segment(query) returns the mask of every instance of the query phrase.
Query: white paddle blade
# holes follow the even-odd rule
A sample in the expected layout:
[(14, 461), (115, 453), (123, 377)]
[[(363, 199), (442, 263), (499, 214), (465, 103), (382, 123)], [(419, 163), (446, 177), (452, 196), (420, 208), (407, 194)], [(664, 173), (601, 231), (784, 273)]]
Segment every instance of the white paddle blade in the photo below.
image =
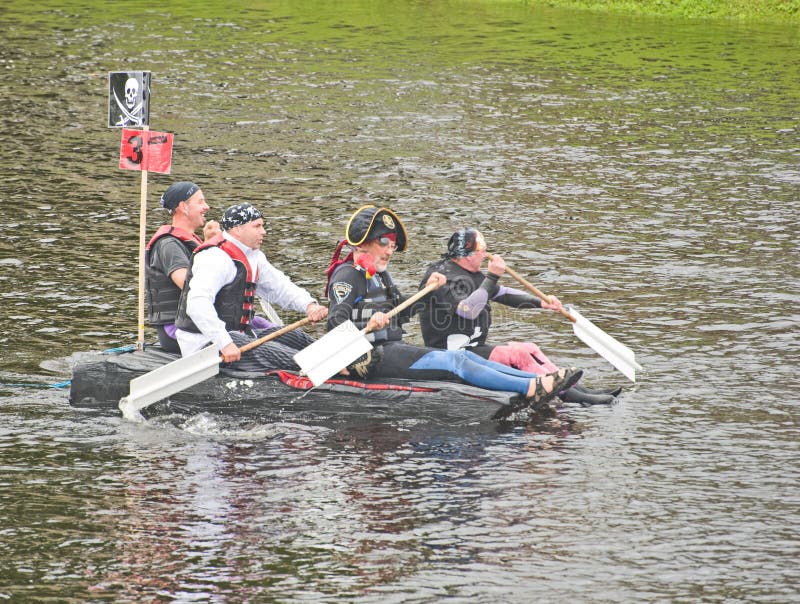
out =
[(365, 336), (350, 320), (341, 324), (313, 343), (294, 355), (294, 360), (313, 383), (315, 387), (321, 384), (367, 352), (371, 350), (372, 346)]
[(574, 308), (570, 307), (568, 312), (577, 320), (572, 324), (575, 335), (609, 362), (632, 382), (636, 381), (635, 374), (637, 369), (642, 370), (641, 366), (635, 361), (635, 354), (632, 350), (609, 335), (578, 313)]
[(283, 320), (278, 316), (273, 306), (268, 302), (262, 298), (259, 298), (259, 302), (267, 320), (272, 323), (279, 326), (283, 326), (284, 324)]
[(131, 380), (130, 385), (130, 393), (120, 401), (119, 406), (125, 418), (135, 420), (141, 417), (139, 411), (149, 405), (187, 388), (219, 373), (220, 357), (216, 346), (211, 345), (195, 353), (172, 362), (146, 374)]

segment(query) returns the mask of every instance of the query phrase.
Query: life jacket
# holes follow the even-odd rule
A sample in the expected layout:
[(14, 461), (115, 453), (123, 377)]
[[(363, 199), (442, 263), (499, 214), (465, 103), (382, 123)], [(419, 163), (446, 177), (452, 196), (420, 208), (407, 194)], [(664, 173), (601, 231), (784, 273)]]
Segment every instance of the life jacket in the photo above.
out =
[(327, 298), (332, 275), (335, 269), (346, 262), (352, 262), (354, 255), (353, 251), (350, 251), (348, 255), (343, 259), (340, 258), (343, 247), (348, 244), (346, 240), (340, 240), (332, 257), (329, 265), (326, 271), (326, 282), (323, 297)]
[[(388, 272), (379, 272), (367, 278), (368, 274), (364, 268), (353, 264), (352, 259), (339, 262), (331, 271), (329, 277), (329, 282), (336, 284), (337, 278), (342, 279), (345, 271), (357, 270), (360, 275), (356, 278), (367, 280), (365, 285), (358, 284), (360, 288), (365, 288), (365, 292), (357, 301), (353, 307), (350, 319), (359, 329), (365, 328), (370, 317), (376, 312), (388, 312), (400, 303), (401, 297)], [(399, 320), (395, 317), (386, 328), (372, 332), (375, 344), (385, 341), (402, 341), (403, 331)]]
[(146, 245), (145, 252), (145, 262), (146, 292), (148, 300), (148, 322), (152, 325), (161, 325), (173, 323), (176, 317), (181, 290), (172, 280), (170, 276), (151, 266), (150, 254), (153, 246), (156, 242), (166, 236), (171, 236), (181, 241), (186, 250), (187, 260), (191, 260), (192, 253), (202, 242), (201, 238), (180, 228), (170, 225), (161, 225)]
[[(255, 313), (255, 304), (257, 273), (253, 273), (245, 255), (238, 246), (226, 239), (220, 234), (197, 248), (194, 253), (193, 260), (202, 252), (215, 247), (223, 250), (233, 260), (236, 270), (236, 275), (232, 281), (220, 289), (214, 301), (214, 306), (218, 316), (224, 323), (228, 331), (249, 332), (252, 319)], [(188, 293), (192, 276), (192, 268), (190, 267), (180, 299), (177, 316), (175, 323), (179, 329), (195, 333), (201, 332), (186, 312)]]

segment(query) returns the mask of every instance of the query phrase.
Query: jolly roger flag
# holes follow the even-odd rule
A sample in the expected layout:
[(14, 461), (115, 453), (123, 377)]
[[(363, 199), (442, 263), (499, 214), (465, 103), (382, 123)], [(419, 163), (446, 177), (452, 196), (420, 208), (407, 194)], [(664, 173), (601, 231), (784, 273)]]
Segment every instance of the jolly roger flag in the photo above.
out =
[(108, 127), (112, 128), (121, 127), (140, 127), (149, 126), (150, 81), (152, 73), (145, 71), (137, 72), (109, 72), (109, 114)]

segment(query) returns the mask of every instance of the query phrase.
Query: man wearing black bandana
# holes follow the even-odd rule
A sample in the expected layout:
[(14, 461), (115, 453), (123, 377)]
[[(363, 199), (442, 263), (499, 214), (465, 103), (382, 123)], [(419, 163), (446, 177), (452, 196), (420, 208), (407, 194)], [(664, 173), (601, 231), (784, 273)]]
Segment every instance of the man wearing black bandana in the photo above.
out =
[[(577, 382), (583, 372), (574, 370), (561, 370), (540, 377), (484, 359), (470, 352), (440, 350), (403, 343), (402, 324), (425, 303), (418, 303), (390, 320), (386, 313), (404, 300), (392, 281), (387, 269), (393, 253), (405, 251), (407, 244), (407, 234), (402, 222), (392, 210), (369, 205), (361, 207), (352, 215), (345, 230), (346, 239), (338, 247), (328, 270), (329, 281), (326, 290), (330, 300), (329, 331), (350, 319), (358, 328), (368, 328), (367, 336), (374, 345), (371, 351), (346, 368), (363, 378), (395, 378), (429, 380), (459, 380), (486, 389), (516, 392), (528, 398), (535, 407), (548, 401), (560, 391)], [(444, 285), (446, 276), (433, 272), (425, 283)], [(353, 250), (343, 261), (338, 258), (345, 243)]]
[[(447, 277), (446, 285), (432, 292), (426, 299), (425, 307), (420, 312), (420, 321), (424, 341), (427, 346), (451, 350), (467, 349), (486, 359), (539, 375), (557, 371), (558, 367), (533, 342), (513, 342), (501, 345), (486, 344), (492, 322), (491, 301), (518, 309), (546, 309), (556, 311), (561, 310), (561, 302), (554, 296), (544, 300), (517, 289), (502, 286), (497, 282), (506, 270), (503, 258), (495, 254), (491, 257), (486, 274), (480, 270), (487, 253), (484, 237), (475, 228), (462, 228), (453, 233), (449, 239), (447, 251), (442, 258), (428, 266), (421, 282), (421, 290), (432, 273), (441, 273)], [(587, 405), (612, 403), (620, 390), (598, 391), (576, 385), (560, 394), (563, 400)]]
[[(180, 351), (175, 335), (176, 328), (174, 323), (180, 295), (191, 260), (192, 252), (205, 240), (209, 240), (220, 233), (219, 222), (205, 220), (209, 208), (202, 190), (195, 183), (184, 181), (169, 186), (160, 198), (161, 205), (172, 217), (171, 223), (162, 225), (151, 238), (146, 247), (145, 260), (146, 291), (148, 303), (148, 323), (156, 327), (160, 346), (166, 351), (176, 353)], [(196, 233), (201, 227), (203, 234), (203, 240)]]
[(313, 322), (327, 317), (327, 308), (319, 305), (307, 291), (294, 284), (285, 274), (270, 264), (261, 249), (265, 232), (262, 214), (248, 202), (228, 207), (222, 218), (222, 234), (196, 248), (181, 295), (176, 322), (178, 340), (183, 356), (187, 356), (211, 343), (217, 345), (224, 363), (233, 363), (232, 368), (244, 371), (258, 371), (278, 369), (299, 370), (293, 355), (314, 341), (298, 328), (242, 354), (238, 348), (276, 328), (254, 329), (252, 324), (256, 296), (287, 309), (305, 313)]

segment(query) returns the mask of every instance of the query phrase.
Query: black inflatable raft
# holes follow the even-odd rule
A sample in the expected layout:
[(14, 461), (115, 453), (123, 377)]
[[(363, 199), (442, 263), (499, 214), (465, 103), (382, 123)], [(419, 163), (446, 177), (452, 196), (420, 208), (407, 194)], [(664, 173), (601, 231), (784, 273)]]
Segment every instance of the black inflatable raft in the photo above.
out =
[[(291, 372), (281, 371), (260, 374), (231, 371), (222, 366), (219, 374), (145, 408), (141, 413), (146, 417), (175, 413), (185, 414), (210, 413), (253, 417), (260, 420), (307, 421), (345, 419), (414, 419), (460, 425), (512, 418), (526, 405), (524, 398), (512, 392), (486, 390), (462, 383), (446, 381), (414, 382), (405, 380), (363, 381), (348, 379), (331, 379), (315, 389), (308, 379)], [(129, 394), (129, 381), (179, 358), (153, 345), (142, 351), (73, 354), (73, 367), (69, 398), (72, 406), (120, 413), (118, 406), (120, 399)]]

